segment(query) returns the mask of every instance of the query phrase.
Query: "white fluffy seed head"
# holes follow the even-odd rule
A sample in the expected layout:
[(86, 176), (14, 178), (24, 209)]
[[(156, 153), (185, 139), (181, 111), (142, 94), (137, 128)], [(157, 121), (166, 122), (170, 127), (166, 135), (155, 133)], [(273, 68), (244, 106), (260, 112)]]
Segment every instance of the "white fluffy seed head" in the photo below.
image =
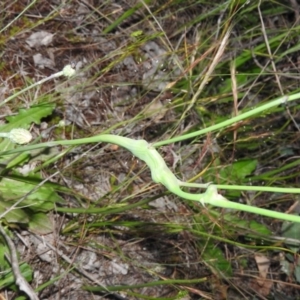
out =
[(63, 70), (63, 75), (67, 77), (69, 77), (73, 76), (76, 72), (77, 71), (73, 68), (72, 67), (71, 65), (67, 65), (63, 68), (62, 72)]
[(15, 128), (17, 129), (12, 129), (9, 133), (8, 138), (14, 143), (21, 144), (25, 144), (29, 143), (32, 139), (32, 135), (31, 134), (28, 130), (21, 128)]
[(66, 126), (66, 122), (64, 120), (60, 120), (58, 124), (56, 125), (61, 128), (62, 128)]

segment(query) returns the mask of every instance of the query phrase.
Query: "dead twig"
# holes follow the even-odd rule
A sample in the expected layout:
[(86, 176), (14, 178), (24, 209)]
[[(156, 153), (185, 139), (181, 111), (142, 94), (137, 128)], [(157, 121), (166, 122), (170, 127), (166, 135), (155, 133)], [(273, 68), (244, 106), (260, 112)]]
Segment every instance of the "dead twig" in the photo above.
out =
[(38, 296), (36, 294), (32, 288), (25, 279), (21, 273), (20, 269), (19, 268), (19, 264), (17, 256), (17, 251), (13, 242), (10, 238), (6, 233), (3, 227), (0, 224), (0, 232), (4, 238), (10, 251), (10, 259), (9, 259), (15, 279), (15, 284), (19, 287), (20, 291), (22, 291), (28, 296), (30, 300), (39, 300)]

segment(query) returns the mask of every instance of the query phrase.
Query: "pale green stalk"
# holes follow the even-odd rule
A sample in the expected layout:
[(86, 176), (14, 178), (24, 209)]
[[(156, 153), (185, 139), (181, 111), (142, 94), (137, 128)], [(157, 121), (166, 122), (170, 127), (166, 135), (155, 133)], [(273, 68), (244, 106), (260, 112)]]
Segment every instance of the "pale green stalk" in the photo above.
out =
[(238, 122), (248, 118), (265, 111), (271, 108), (297, 100), (300, 98), (300, 93), (296, 93), (296, 94), (288, 96), (284, 96), (269, 102), (269, 103), (260, 106), (239, 115), (217, 124), (188, 134), (183, 135), (173, 138), (158, 142), (154, 143), (152, 147), (158, 147), (169, 144), (181, 141), (199, 136), (211, 132), (218, 130), (223, 128), (223, 129)]
[[(125, 137), (113, 135), (105, 134), (92, 137), (80, 139), (48, 142), (35, 145), (31, 145), (7, 151), (0, 153), (1, 156), (15, 153), (28, 151), (40, 148), (54, 147), (60, 145), (69, 145), (67, 146), (100, 142), (104, 142), (116, 144), (128, 150), (134, 155), (145, 162), (151, 171), (152, 180), (163, 185), (171, 192), (185, 199), (199, 202), (203, 205), (209, 204), (215, 206), (223, 208), (239, 210), (284, 220), (300, 223), (300, 216), (292, 215), (237, 203), (229, 201), (221, 195), (217, 193), (217, 186), (212, 184), (210, 185), (180, 182), (168, 167), (161, 156), (155, 148), (144, 140), (135, 140)], [(208, 187), (205, 193), (194, 194), (185, 192), (181, 190), (181, 186)], [(277, 188), (277, 191), (286, 192), (300, 193), (300, 189), (281, 189)], [(250, 187), (245, 187), (245, 189), (256, 189), (252, 186)], [(267, 186), (263, 188), (267, 191)], [(242, 187), (236, 188), (241, 190)], [(225, 188), (226, 186), (218, 186)], [(257, 188), (261, 190), (261, 186)]]
[(48, 81), (59, 77), (65, 75), (63, 76), (69, 77), (73, 76), (75, 72), (76, 71), (72, 69), (70, 65), (66, 65), (63, 70), (53, 74), (36, 82), (29, 86), (17, 92), (16, 92), (7, 98), (2, 102), (0, 103), (0, 107), (18, 96), (31, 89)]

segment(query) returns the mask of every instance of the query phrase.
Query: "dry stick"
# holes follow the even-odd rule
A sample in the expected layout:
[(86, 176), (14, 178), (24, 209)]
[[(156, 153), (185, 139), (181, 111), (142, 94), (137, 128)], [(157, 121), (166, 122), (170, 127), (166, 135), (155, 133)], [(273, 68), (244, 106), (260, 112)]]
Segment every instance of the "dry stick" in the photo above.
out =
[[(261, 0), (259, 1), (258, 10), (258, 11), (261, 22), (262, 31), (266, 46), (267, 49), (269, 54), (270, 60), (275, 78), (281, 94), (283, 97), (284, 93), (283, 90), (278, 74), (274, 60), (274, 56), (271, 51), (271, 48), (269, 44), (268, 38), (265, 27), (262, 15), (260, 8), (261, 4)], [(293, 117), (288, 107), (286, 105), (286, 110), (294, 125), (297, 129), (299, 132), (300, 130), (298, 124)]]
[(274, 55), (272, 54), (268, 39), (262, 15), (260, 8), (261, 4), (261, 0), (259, 1), (258, 10), (258, 11), (261, 23), (262, 31), (264, 39), (266, 46), (270, 59), (270, 60), (274, 74), (277, 84), (280, 90), (280, 92), (282, 96), (284, 95), (282, 87), (278, 74), (274, 60)]
[[(236, 73), (235, 60), (232, 61), (230, 69), (231, 75), (231, 83), (233, 99), (233, 102), (234, 116), (237, 116), (239, 111), (238, 110), (238, 91), (236, 77)], [(232, 159), (234, 159), (234, 154), (236, 150), (237, 133), (238, 133), (236, 128), (233, 133), (233, 146), (232, 155)]]
[[(64, 72), (71, 72), (71, 66), (69, 65), (67, 65), (64, 70), (61, 71), (53, 74), (48, 77), (44, 78), (33, 84), (19, 91), (14, 93), (10, 96), (4, 100), (0, 102), (0, 107), (20, 95), (36, 86), (41, 85), (46, 82), (52, 79), (54, 79), (62, 76), (65, 75)], [(72, 76), (75, 72), (75, 69), (73, 73), (73, 74), (69, 76), (68, 74), (68, 77)]]
[(231, 31), (231, 26), (227, 31), (222, 40), (219, 47), (217, 52), (213, 60), (204, 76), (204, 77), (198, 89), (192, 98), (190, 103), (186, 110), (182, 113), (181, 120), (185, 117), (186, 113), (192, 108), (198, 99), (198, 97), (203, 90), (210, 78), (212, 74), (224, 51), (229, 39)]
[(31, 300), (39, 300), (38, 296), (37, 296), (32, 288), (25, 279), (21, 273), (19, 266), (17, 255), (17, 251), (13, 242), (10, 238), (6, 233), (3, 227), (0, 224), (0, 232), (4, 238), (7, 244), (10, 251), (10, 262), (15, 279), (15, 283), (19, 286), (19, 289), (25, 293)]

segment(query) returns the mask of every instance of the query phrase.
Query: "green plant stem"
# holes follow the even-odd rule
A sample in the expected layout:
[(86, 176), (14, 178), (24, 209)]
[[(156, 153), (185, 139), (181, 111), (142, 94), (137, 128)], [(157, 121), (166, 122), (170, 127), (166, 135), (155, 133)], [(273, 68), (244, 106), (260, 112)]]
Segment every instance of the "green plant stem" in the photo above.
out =
[(154, 143), (152, 146), (156, 148), (165, 145), (193, 138), (211, 132), (221, 129), (223, 129), (238, 122), (248, 118), (265, 111), (271, 108), (297, 100), (300, 98), (300, 93), (296, 93), (296, 94), (288, 96), (284, 96), (274, 100), (270, 101), (270, 102), (243, 113), (237, 116), (220, 123), (211, 126), (188, 134), (183, 135), (173, 138), (158, 142)]
[[(171, 192), (185, 199), (199, 202), (203, 205), (209, 204), (218, 207), (239, 210), (266, 216), (279, 219), (296, 222), (300, 222), (300, 216), (291, 215), (279, 212), (276, 212), (269, 210), (229, 201), (221, 195), (217, 193), (217, 186), (213, 185), (214, 184), (209, 185), (205, 193), (195, 194), (188, 193), (181, 190), (181, 186), (190, 186), (205, 187), (208, 185), (180, 182), (168, 167), (161, 156), (155, 148), (144, 140), (136, 140), (125, 137), (107, 134), (103, 134), (87, 138), (72, 140), (55, 141), (21, 147), (0, 153), (2, 156), (15, 153), (29, 151), (40, 148), (55, 147), (53, 146), (64, 145), (68, 146), (100, 142), (104, 142), (116, 144), (126, 149), (138, 158), (144, 161), (150, 169), (151, 171), (152, 180), (163, 185)], [(291, 189), (291, 191), (300, 193), (300, 189)], [(229, 187), (225, 185), (221, 185), (222, 188), (227, 188)], [(289, 190), (287, 189), (281, 189), (282, 192)], [(253, 190), (253, 186), (247, 188)], [(231, 186), (229, 188), (233, 189)]]
[[(35, 150), (43, 148), (47, 148), (61, 145), (64, 146), (73, 146), (91, 143), (98, 143), (105, 142), (119, 145), (125, 148), (130, 151), (130, 146), (132, 139), (127, 138), (114, 135), (105, 134), (101, 135), (98, 135), (91, 137), (79, 139), (59, 141), (48, 142), (18, 147), (16, 149), (0, 152), (0, 156), (4, 156), (13, 154)], [(300, 188), (287, 188), (260, 186), (231, 185), (215, 185), (218, 189), (233, 190), (261, 191), (265, 192), (288, 193), (296, 194), (300, 194)], [(209, 184), (190, 183), (186, 182), (181, 184), (181, 186), (200, 188), (207, 188)], [(127, 147), (124, 147), (124, 143), (120, 144), (119, 138), (123, 138), (122, 140), (126, 139), (127, 143)]]
[(33, 84), (17, 92), (16, 92), (10, 96), (0, 103), (0, 107), (7, 103), (8, 102), (22, 94), (27, 91), (50, 80), (61, 76), (64, 75), (63, 71), (59, 71), (59, 72), (53, 74), (48, 77), (44, 78)]

